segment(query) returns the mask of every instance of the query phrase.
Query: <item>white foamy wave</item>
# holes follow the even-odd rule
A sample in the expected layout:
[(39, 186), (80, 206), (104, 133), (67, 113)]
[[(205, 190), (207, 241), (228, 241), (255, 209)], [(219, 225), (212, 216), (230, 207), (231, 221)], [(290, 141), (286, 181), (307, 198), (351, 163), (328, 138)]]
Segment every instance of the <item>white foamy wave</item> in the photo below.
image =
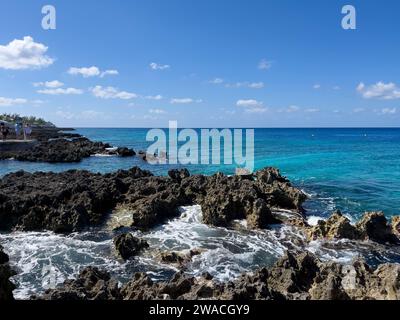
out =
[(28, 298), (31, 295), (48, 288), (54, 287), (68, 278), (74, 277), (80, 270), (83, 266), (94, 265), (109, 270), (119, 268), (120, 264), (110, 256), (110, 240), (96, 242), (78, 238), (83, 235), (74, 234), (67, 236), (57, 235), (50, 232), (15, 232), (10, 234), (4, 234), (0, 235), (0, 239), (11, 259), (11, 263), (18, 273), (14, 278), (18, 288), (14, 291), (15, 298), (20, 299)]
[(239, 230), (211, 227), (201, 223), (202, 214), (200, 206), (182, 207), (181, 216), (172, 220), (161, 226), (156, 230), (142, 235), (152, 246), (164, 251), (174, 251), (185, 253), (189, 250), (201, 248), (203, 252), (193, 258), (192, 262), (187, 266), (189, 274), (198, 275), (204, 272), (209, 272), (217, 279), (223, 281), (231, 279), (246, 271), (271, 264), (288, 249), (298, 247), (298, 243), (304, 240), (301, 235), (296, 234), (293, 228), (287, 226), (274, 227), (268, 230), (251, 231), (245, 229), (246, 224), (244, 220), (238, 221), (243, 228)]
[[(128, 281), (135, 272), (146, 272), (155, 280), (167, 280), (178, 270), (177, 266), (164, 264), (159, 257), (160, 251), (173, 251), (186, 254), (193, 249), (199, 249), (200, 254), (194, 256), (186, 266), (185, 272), (195, 276), (208, 272), (221, 281), (231, 280), (246, 272), (250, 272), (258, 268), (270, 266), (288, 250), (303, 251), (308, 250), (323, 260), (347, 263), (360, 254), (367, 256), (377, 251), (381, 260), (400, 256), (399, 252), (389, 252), (384, 248), (368, 242), (354, 242), (346, 240), (332, 241), (313, 241), (308, 243), (302, 233), (295, 227), (286, 225), (276, 225), (264, 230), (247, 230), (244, 220), (238, 221), (239, 229), (216, 228), (202, 223), (201, 206), (182, 207), (180, 216), (149, 232), (131, 231), (135, 235), (149, 241), (150, 249), (131, 260), (124, 262), (118, 259), (113, 251), (112, 238), (115, 234), (104, 230), (96, 230), (64, 236), (48, 232), (16, 232), (8, 234), (0, 234), (0, 242), (10, 256), (11, 263), (18, 273), (12, 280), (18, 285), (14, 293), (17, 299), (25, 299), (34, 294), (41, 294), (45, 289), (54, 287), (68, 278), (74, 278), (84, 266), (94, 266), (107, 271), (122, 282)], [(320, 218), (315, 216), (308, 218), (311, 222)]]
[(317, 216), (311, 216), (307, 217), (307, 223), (311, 226), (316, 226), (318, 223), (318, 221), (325, 220), (324, 218)]
[(311, 199), (312, 198), (316, 196), (316, 193), (311, 193), (307, 192), (303, 189), (301, 189), (301, 192), (307, 196), (307, 198)]
[(108, 154), (93, 154), (95, 155), (91, 155), (91, 157), (113, 157), (116, 155)]

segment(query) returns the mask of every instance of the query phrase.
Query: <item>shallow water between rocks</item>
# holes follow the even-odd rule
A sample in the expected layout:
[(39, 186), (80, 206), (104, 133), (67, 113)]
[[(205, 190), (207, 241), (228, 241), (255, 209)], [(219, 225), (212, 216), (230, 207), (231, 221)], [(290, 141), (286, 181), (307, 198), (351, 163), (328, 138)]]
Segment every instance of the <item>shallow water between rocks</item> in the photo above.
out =
[[(12, 265), (18, 273), (12, 280), (18, 285), (13, 295), (18, 299), (27, 299), (33, 294), (41, 294), (45, 289), (54, 287), (69, 278), (74, 278), (84, 266), (96, 266), (109, 272), (123, 283), (129, 280), (135, 272), (146, 272), (157, 280), (168, 279), (178, 270), (175, 266), (161, 263), (157, 255), (160, 251), (175, 251), (185, 253), (192, 249), (202, 249), (202, 253), (194, 257), (186, 267), (185, 272), (195, 276), (207, 271), (220, 281), (232, 280), (244, 272), (248, 272), (264, 266), (270, 266), (288, 249), (307, 250), (316, 254), (322, 260), (331, 260), (347, 263), (358, 255), (364, 256), (369, 263), (374, 264), (396, 260), (400, 262), (400, 250), (368, 242), (334, 241), (316, 241), (306, 244), (303, 236), (295, 227), (276, 225), (267, 230), (253, 231), (247, 230), (245, 221), (237, 221), (234, 229), (211, 227), (201, 223), (201, 206), (181, 207), (181, 215), (148, 232), (130, 231), (135, 235), (146, 239), (150, 245), (150, 249), (126, 262), (118, 259), (113, 250), (112, 239), (115, 234), (107, 226), (69, 235), (62, 235), (49, 232), (15, 232), (7, 234), (0, 234), (0, 242), (5, 248), (11, 259)], [(318, 217), (310, 217), (309, 220), (312, 224)]]

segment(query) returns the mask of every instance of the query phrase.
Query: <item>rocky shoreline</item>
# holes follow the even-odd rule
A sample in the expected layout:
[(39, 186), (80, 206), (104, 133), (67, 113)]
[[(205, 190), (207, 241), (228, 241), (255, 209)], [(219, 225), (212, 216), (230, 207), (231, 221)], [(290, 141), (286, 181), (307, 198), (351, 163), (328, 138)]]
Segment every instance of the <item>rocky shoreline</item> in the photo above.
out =
[[(245, 220), (248, 229), (263, 229), (276, 224), (285, 224), (293, 227), (309, 241), (320, 239), (335, 240), (369, 241), (391, 246), (399, 246), (400, 217), (393, 217), (391, 224), (381, 212), (367, 213), (354, 225), (341, 212), (334, 212), (331, 217), (312, 226), (308, 224), (302, 204), (308, 198), (302, 191), (296, 188), (274, 168), (265, 168), (247, 176), (229, 176), (219, 173), (210, 176), (191, 175), (187, 169), (169, 171), (168, 176), (155, 176), (150, 172), (134, 166), (132, 169), (103, 174), (74, 170), (58, 173), (29, 173), (21, 171), (4, 176), (0, 181), (0, 228), (1, 232), (50, 230), (59, 233), (79, 232), (89, 227), (105, 225), (121, 212), (129, 212), (128, 219), (111, 225), (111, 229), (148, 230), (177, 216), (181, 206), (201, 205), (203, 224), (219, 227), (234, 228), (234, 220)], [(155, 282), (146, 273), (135, 273), (129, 282), (122, 286), (108, 273), (93, 266), (85, 268), (75, 280), (68, 280), (62, 285), (33, 299), (61, 299), (86, 300), (127, 299), (308, 299), (398, 299), (400, 295), (400, 264), (388, 263), (372, 268), (359, 258), (350, 265), (344, 265), (334, 262), (323, 262), (309, 252), (288, 252), (271, 268), (263, 268), (226, 283), (217, 282), (209, 273), (196, 278), (186, 275), (183, 271), (187, 263), (202, 251), (195, 249), (184, 255), (173, 252), (160, 252), (160, 260), (181, 270), (171, 280)], [(113, 242), (117, 257), (127, 260), (148, 249), (150, 244), (128, 232), (115, 237)], [(0, 269), (0, 299), (11, 299), (10, 293), (14, 287), (8, 280), (13, 274), (7, 263), (7, 257)]]
[(30, 173), (21, 171), (4, 176), (0, 182), (0, 230), (5, 231), (19, 230), (28, 231), (50, 230), (56, 232), (69, 232), (80, 231), (89, 226), (99, 225), (104, 222), (106, 216), (116, 214), (122, 210), (131, 212), (131, 224), (127, 226), (142, 229), (149, 229), (177, 215), (180, 206), (199, 204), (203, 210), (203, 223), (215, 226), (228, 226), (235, 219), (246, 219), (249, 228), (265, 228), (270, 224), (279, 222), (280, 218), (272, 213), (271, 208), (290, 209), (299, 212), (292, 217), (302, 217), (302, 204), (306, 199), (306, 195), (291, 185), (289, 181), (280, 175), (279, 170), (272, 168), (265, 168), (248, 177), (238, 176), (229, 176), (219, 173), (211, 176), (197, 175), (191, 176), (186, 169), (169, 171), (169, 176), (155, 176), (149, 171), (134, 167), (129, 170), (120, 170), (114, 173), (102, 174), (85, 171), (72, 170), (60, 173)]
[(33, 141), (27, 142), (18, 142), (6, 143), (0, 146), (0, 160), (13, 159), (19, 161), (39, 162), (60, 163), (66, 163), (79, 162), (83, 159), (97, 154), (106, 155), (113, 155), (125, 157), (137, 155), (134, 150), (124, 147), (119, 147), (113, 148), (110, 144), (99, 142), (94, 142), (78, 134), (64, 132), (72, 129), (50, 128), (36, 128), (32, 136)]
[(10, 278), (16, 274), (11, 268), (9, 265), (9, 256), (2, 250), (4, 250), (2, 246), (0, 244), (0, 301), (5, 301), (14, 300), (12, 291), (15, 289), (15, 285), (10, 281)]
[(225, 283), (215, 282), (210, 274), (204, 274), (198, 278), (188, 276), (181, 272), (176, 273), (169, 281), (154, 282), (147, 273), (136, 273), (130, 281), (121, 287), (109, 274), (94, 267), (85, 268), (75, 280), (68, 280), (59, 288), (47, 290), (42, 296), (31, 298), (41, 300), (158, 300), (181, 299), (197, 300), (202, 299), (239, 300), (385, 300), (400, 300), (400, 264), (383, 264), (375, 269), (371, 268), (361, 259), (356, 259), (352, 264), (344, 265), (333, 262), (322, 262), (312, 254), (307, 252), (297, 253), (288, 252), (270, 268), (262, 268), (250, 274), (244, 274), (236, 280)]

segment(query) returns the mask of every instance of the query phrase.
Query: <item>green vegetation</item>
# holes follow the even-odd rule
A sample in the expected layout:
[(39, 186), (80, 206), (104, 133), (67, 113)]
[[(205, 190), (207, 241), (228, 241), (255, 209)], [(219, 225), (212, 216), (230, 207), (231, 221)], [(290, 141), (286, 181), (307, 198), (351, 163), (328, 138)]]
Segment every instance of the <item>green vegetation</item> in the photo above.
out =
[(22, 116), (18, 114), (7, 114), (5, 113), (0, 115), (0, 121), (4, 121), (12, 123), (17, 123), (15, 122), (24, 123), (29, 123), (30, 125), (41, 126), (49, 126), (54, 127), (56, 126), (52, 123), (47, 121), (42, 118), (40, 118), (32, 116)]

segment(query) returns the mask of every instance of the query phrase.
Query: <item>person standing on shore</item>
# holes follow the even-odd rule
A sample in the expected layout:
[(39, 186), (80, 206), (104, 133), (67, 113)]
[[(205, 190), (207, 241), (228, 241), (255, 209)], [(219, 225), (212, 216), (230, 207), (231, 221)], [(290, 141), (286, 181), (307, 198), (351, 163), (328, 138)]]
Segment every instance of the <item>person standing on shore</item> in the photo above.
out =
[(16, 123), (15, 126), (15, 131), (16, 139), (18, 139), (20, 135), (21, 131), (22, 127), (21, 129), (21, 125), (20, 123)]
[(0, 126), (0, 132), (2, 136), (2, 140), (5, 141), (7, 138), (7, 134), (8, 136), (9, 131), (8, 127), (3, 123), (1, 123)]
[(27, 139), (29, 140), (32, 132), (32, 129), (29, 123), (26, 123), (24, 129), (24, 140), (28, 140)]

